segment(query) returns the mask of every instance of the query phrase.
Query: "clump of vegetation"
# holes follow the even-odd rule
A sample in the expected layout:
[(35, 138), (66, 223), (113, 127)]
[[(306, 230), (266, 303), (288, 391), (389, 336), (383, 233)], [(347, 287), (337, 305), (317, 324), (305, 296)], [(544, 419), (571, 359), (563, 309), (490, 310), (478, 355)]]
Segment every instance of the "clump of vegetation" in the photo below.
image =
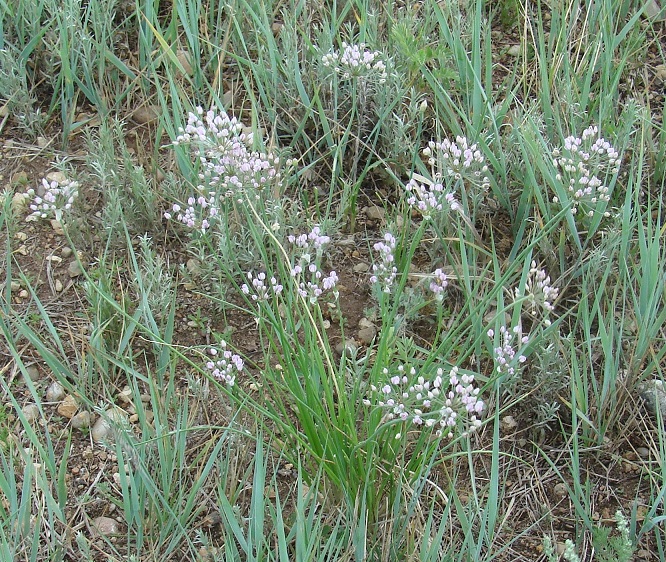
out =
[[(528, 537), (553, 536), (566, 522), (565, 560), (629, 560), (636, 550), (663, 551), (662, 507), (666, 470), (661, 420), (642, 413), (641, 382), (663, 379), (666, 334), (663, 169), (654, 154), (666, 136), (661, 119), (638, 85), (637, 61), (664, 65), (651, 44), (659, 38), (639, 2), (566, 2), (551, 6), (506, 1), (488, 11), (484, 2), (397, 4), (364, 0), (336, 3), (246, 0), (156, 3), (68, 0), (63, 7), (50, 1), (0, 5), (0, 89), (4, 145), (0, 173), (11, 176), (27, 149), (36, 156), (24, 182), (11, 181), (0, 215), (5, 253), (0, 299), (1, 405), (0, 410), (0, 558), (40, 560), (126, 559), (147, 560), (493, 560), (559, 558), (550, 538), (535, 547)], [(617, 513), (616, 529), (597, 523), (600, 504)]]

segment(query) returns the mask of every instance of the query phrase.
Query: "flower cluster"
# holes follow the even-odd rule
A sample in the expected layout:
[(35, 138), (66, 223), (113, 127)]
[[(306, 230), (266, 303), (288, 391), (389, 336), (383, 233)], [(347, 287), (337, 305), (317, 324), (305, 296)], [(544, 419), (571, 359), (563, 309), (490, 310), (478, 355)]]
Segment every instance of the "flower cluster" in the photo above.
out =
[[(551, 285), (551, 280), (544, 269), (538, 269), (535, 261), (531, 261), (531, 265), (525, 285), (524, 292), (530, 303), (530, 311), (533, 316), (536, 315), (537, 307), (541, 307), (545, 310), (547, 314), (554, 310), (553, 302), (556, 300), (559, 294), (559, 289)], [(522, 295), (519, 287), (515, 287), (515, 296), (519, 299)], [(545, 320), (547, 326), (551, 323), (547, 320)]]
[(444, 187), (441, 183), (434, 183), (419, 175), (421, 181), (417, 181), (413, 176), (406, 185), (405, 188), (408, 193), (407, 202), (411, 207), (416, 209), (427, 219), (432, 217), (433, 213), (438, 213), (445, 209), (449, 209), (453, 211), (459, 211), (461, 208), (453, 193), (446, 191)]
[(198, 189), (200, 193), (213, 193), (220, 197), (228, 197), (241, 201), (244, 195), (250, 193), (254, 198), (258, 197), (257, 192), (269, 185), (280, 185), (282, 180), (280, 169), (281, 162), (277, 154), (252, 151), (253, 133), (245, 133), (245, 127), (234, 117), (230, 117), (224, 112), (218, 114), (211, 110), (204, 112), (199, 106), (195, 113), (189, 112), (187, 126), (182, 129), (173, 144), (190, 144), (195, 150), (201, 166)]
[(430, 141), (428, 145), (422, 152), (428, 158), (428, 162), (433, 170), (433, 176), (437, 179), (448, 177), (456, 179), (467, 179), (476, 184), (480, 184), (485, 192), (489, 187), (490, 181), (487, 175), (488, 169), (482, 154), (478, 149), (477, 144), (469, 144), (467, 137), (457, 136), (454, 142), (446, 139), (440, 142)]
[(189, 228), (197, 230), (205, 234), (219, 214), (219, 210), (217, 205), (215, 196), (212, 194), (207, 198), (203, 196), (195, 197), (189, 197), (187, 203), (187, 207), (183, 209), (179, 204), (174, 204), (172, 208), (172, 212), (165, 212), (164, 217), (169, 220), (174, 217)]
[(394, 264), (395, 260), (396, 239), (391, 233), (387, 232), (384, 236), (384, 240), (373, 245), (373, 249), (379, 254), (379, 263), (372, 266), (373, 274), (370, 279), (371, 284), (378, 284), (381, 288), (382, 292), (389, 294), (390, 293), (397, 274), (397, 269)]
[(454, 428), (461, 422), (461, 418), (467, 417), (468, 432), (474, 430), (482, 423), (478, 417), (485, 408), (484, 402), (478, 398), (479, 390), (473, 386), (474, 375), (460, 374), (458, 368), (454, 366), (446, 376), (441, 367), (436, 370), (434, 378), (428, 380), (423, 376), (418, 375), (414, 367), (400, 364), (392, 374), (387, 367), (383, 369), (383, 375), (387, 378), (382, 386), (371, 385), (372, 397), (363, 401), (366, 406), (377, 406), (386, 410), (386, 420), (397, 419), (428, 428), (437, 428), (436, 434), (452, 438)]
[[(553, 150), (553, 164), (557, 170), (556, 179), (562, 183), (571, 204), (571, 213), (576, 214), (581, 207), (587, 216), (592, 217), (600, 207), (610, 200), (609, 190), (597, 173), (605, 176), (609, 174), (616, 175), (619, 171), (620, 160), (618, 151), (607, 141), (603, 138), (598, 136), (598, 129), (595, 125), (584, 130), (581, 137), (568, 136), (565, 140), (562, 148)], [(558, 203), (560, 198), (554, 197), (553, 202)], [(610, 214), (605, 212), (605, 217)]]
[(322, 61), (323, 66), (331, 68), (344, 79), (348, 80), (354, 77), (365, 77), (376, 76), (380, 84), (385, 82), (387, 78), (386, 66), (383, 60), (380, 52), (367, 50), (364, 43), (352, 45), (343, 42), (341, 52), (334, 51), (323, 56)]
[(434, 294), (436, 300), (440, 302), (443, 300), (443, 293), (448, 285), (448, 279), (446, 274), (440, 269), (438, 269), (433, 272), (432, 276), (432, 280), (429, 286), (430, 291)]
[(218, 347), (209, 349), (209, 353), (212, 359), (208, 361), (205, 366), (213, 377), (231, 387), (235, 384), (235, 376), (243, 371), (244, 363), (240, 356), (227, 349), (227, 341), (221, 340)]
[(311, 248), (315, 250), (320, 257), (323, 246), (324, 246), (330, 242), (330, 237), (322, 234), (319, 226), (315, 226), (310, 233), (298, 235), (299, 236), (291, 235), (288, 236), (288, 241), (296, 247), (299, 248), (308, 250)]
[(319, 267), (323, 253), (323, 247), (330, 242), (330, 238), (322, 234), (320, 227), (316, 226), (308, 234), (288, 235), (288, 240), (296, 250), (292, 267), (290, 272), (292, 277), (297, 282), (297, 290), (300, 296), (308, 300), (311, 304), (315, 304), (324, 292), (333, 290), (336, 299), (338, 292), (334, 290), (338, 282), (338, 277), (335, 271), (331, 271), (325, 276)]
[(42, 218), (53, 217), (60, 222), (64, 211), (69, 211), (78, 195), (78, 189), (79, 185), (77, 181), (63, 180), (59, 181), (55, 180), (50, 181), (45, 178), (42, 181), (43, 195), (36, 195), (35, 190), (29, 188), (27, 195), (34, 198), (30, 208), (33, 212), (29, 215), (28, 220), (35, 220)]
[(279, 295), (283, 291), (283, 286), (279, 283), (275, 277), (271, 277), (267, 284), (267, 277), (265, 272), (261, 272), (255, 276), (249, 271), (246, 276), (252, 285), (244, 284), (241, 287), (242, 292), (246, 295), (251, 295), (252, 300), (257, 301), (268, 301), (271, 293), (275, 296)]
[[(528, 343), (529, 339), (527, 336), (520, 336), (520, 326), (515, 326), (511, 331), (505, 326), (501, 326), (499, 331), (500, 345), (494, 349), (494, 355), (497, 372), (502, 375), (506, 375), (511, 379), (516, 373), (516, 367), (526, 361), (526, 357), (520, 353), (522, 347)], [(516, 335), (519, 337), (520, 348), (514, 349), (513, 345), (513, 340)], [(490, 329), (487, 333), (490, 338), (494, 337), (494, 330)]]

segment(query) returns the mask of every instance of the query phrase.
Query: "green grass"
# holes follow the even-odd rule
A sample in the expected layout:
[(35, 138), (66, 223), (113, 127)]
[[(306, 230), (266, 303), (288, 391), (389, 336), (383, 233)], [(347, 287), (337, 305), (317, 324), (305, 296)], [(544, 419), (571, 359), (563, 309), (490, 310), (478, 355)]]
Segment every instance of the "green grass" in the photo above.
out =
[[(0, 211), (3, 252), (0, 298), (2, 405), (0, 409), (0, 557), (9, 560), (402, 560), (437, 561), (554, 560), (548, 545), (571, 540), (566, 560), (628, 560), (641, 548), (664, 560), (663, 498), (666, 493), (662, 420), (645, 413), (637, 390), (646, 381), (665, 379), (664, 129), (654, 96), (642, 83), (642, 69), (666, 63), (657, 28), (638, 1), (441, 3), (254, 1), (136, 2), (53, 0), (0, 2), (0, 130), (18, 144), (43, 146), (26, 185), (17, 180), (3, 156), (9, 180)], [(55, 168), (80, 185), (73, 208), (58, 211), (65, 233), (54, 238), (48, 220), (30, 222), (19, 198)], [(56, 379), (90, 414), (108, 418), (110, 407), (131, 405), (132, 422), (112, 421), (112, 438), (100, 444), (59, 418), (43, 392)], [(208, 129), (206, 138), (178, 139), (198, 106), (240, 120), (244, 159), (266, 164), (255, 174), (237, 162), (211, 170), (230, 155)], [(593, 125), (601, 136), (619, 152), (620, 168), (595, 155), (576, 169), (563, 169), (562, 157), (578, 158), (566, 145)], [(463, 380), (458, 397), (476, 388), (484, 407), (469, 413), (454, 399), (455, 423), (439, 426), (451, 375)], [(73, 486), (72, 469), (81, 464), (84, 444), (109, 459), (83, 493)], [(477, 153), (469, 168), (429, 144), (459, 137)], [(224, 359), (225, 349), (245, 362), (231, 386), (214, 377), (209, 362)], [(340, 62), (346, 45), (363, 43), (372, 68), (348, 69)], [(122, 529), (118, 536), (97, 538), (91, 532), (93, 517), (112, 512)], [(579, 195), (565, 183), (584, 168), (607, 189)], [(48, 289), (74, 259), (84, 270), (63, 293)], [(374, 341), (345, 346), (357, 333), (360, 313), (377, 328)], [(40, 269), (52, 241), (76, 252)], [(294, 238), (317, 227), (331, 240), (304, 248)], [(252, 283), (262, 273), (276, 281), (264, 297)], [(431, 288), (436, 269), (447, 276), (440, 300)], [(393, 262), (383, 262), (379, 245), (395, 238)], [(417, 208), (430, 193), (439, 197), (443, 209)], [(601, 469), (610, 471), (611, 493), (600, 494)], [(24, 230), (38, 260), (20, 253)], [(537, 285), (540, 274), (558, 291), (549, 297)], [(382, 264), (396, 274), (382, 291)], [(149, 108), (155, 118), (141, 124), (136, 109)], [(340, 277), (335, 288), (322, 285), (332, 270)], [(34, 363), (45, 376), (33, 382), (28, 368)], [(191, 206), (194, 228), (181, 218)], [(338, 56), (338, 66), (323, 64), (329, 54)], [(429, 390), (437, 408), (422, 404)], [(363, 209), (380, 206), (379, 219)], [(392, 397), (404, 406), (380, 406)]]

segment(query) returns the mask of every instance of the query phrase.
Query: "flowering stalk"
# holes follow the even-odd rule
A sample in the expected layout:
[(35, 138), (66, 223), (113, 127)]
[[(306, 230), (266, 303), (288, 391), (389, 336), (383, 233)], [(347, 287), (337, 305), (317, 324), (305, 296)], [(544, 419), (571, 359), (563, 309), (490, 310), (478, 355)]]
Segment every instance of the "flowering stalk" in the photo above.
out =
[[(200, 168), (196, 193), (188, 198), (187, 206), (184, 210), (179, 204), (174, 204), (172, 210), (163, 214), (168, 219), (174, 218), (188, 227), (204, 233), (211, 227), (225, 200), (233, 201), (237, 204), (244, 204), (247, 199), (258, 201), (270, 186), (275, 189), (282, 187), (282, 163), (279, 157), (271, 152), (262, 152), (251, 149), (255, 137), (234, 117), (229, 117), (225, 112), (217, 113), (212, 110), (205, 112), (199, 106), (195, 112), (189, 112), (187, 125), (179, 130), (179, 134), (173, 142), (174, 145), (189, 145), (198, 161)], [(293, 161), (287, 161), (287, 166), (292, 165)]]
[(430, 219), (433, 215), (437, 215), (445, 210), (460, 211), (461, 209), (460, 205), (451, 191), (447, 191), (442, 183), (435, 183), (422, 176), (417, 176), (415, 173), (405, 186), (406, 191), (408, 192), (407, 203), (413, 208), (419, 211), (425, 219)]
[(263, 190), (268, 185), (281, 185), (282, 178), (280, 170), (281, 163), (278, 156), (270, 152), (266, 153), (252, 150), (253, 134), (245, 132), (245, 127), (234, 117), (230, 117), (224, 112), (216, 113), (212, 110), (205, 112), (199, 106), (195, 112), (189, 112), (187, 124), (174, 141), (174, 145), (185, 144), (191, 145), (201, 165), (198, 189), (199, 193), (212, 192), (221, 197), (230, 197), (241, 203), (243, 190), (254, 192)]

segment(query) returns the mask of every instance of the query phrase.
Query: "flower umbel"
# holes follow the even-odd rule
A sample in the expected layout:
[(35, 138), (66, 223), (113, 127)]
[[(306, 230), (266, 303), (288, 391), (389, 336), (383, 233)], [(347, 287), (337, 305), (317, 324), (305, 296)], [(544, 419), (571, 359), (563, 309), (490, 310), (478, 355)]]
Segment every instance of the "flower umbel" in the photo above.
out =
[(241, 202), (246, 193), (257, 199), (259, 192), (269, 185), (276, 186), (281, 185), (282, 177), (280, 171), (281, 162), (278, 156), (270, 152), (266, 153), (252, 150), (253, 137), (235, 117), (229, 117), (225, 112), (217, 113), (212, 110), (205, 112), (199, 106), (194, 113), (189, 113), (186, 128), (180, 129), (180, 133), (174, 142), (175, 145), (188, 144), (192, 146), (201, 166), (199, 177), (198, 191), (202, 193), (212, 192), (221, 197), (229, 197)]
[[(520, 336), (520, 326), (515, 326), (511, 331), (505, 326), (501, 326), (499, 330), (500, 334), (500, 345), (494, 349), (494, 355), (496, 367), (496, 371), (500, 374), (506, 374), (510, 378), (516, 375), (519, 364), (526, 362), (526, 356), (520, 353), (521, 349), (530, 341), (527, 336)], [(519, 347), (514, 349), (513, 344), (514, 335), (519, 337)], [(487, 334), (491, 338), (495, 337), (494, 330), (490, 329)]]
[[(535, 317), (539, 308), (543, 308), (547, 314), (553, 311), (554, 307), (552, 303), (556, 300), (559, 294), (559, 289), (551, 285), (551, 280), (544, 269), (538, 269), (536, 262), (532, 261), (524, 289), (524, 296), (527, 297), (530, 304), (529, 312)], [(522, 297), (520, 288), (516, 286), (515, 291), (516, 298)], [(550, 325), (550, 320), (545, 320), (546, 325)]]
[(440, 269), (438, 269), (433, 272), (432, 276), (432, 280), (429, 286), (430, 291), (434, 294), (435, 298), (439, 303), (444, 299), (443, 293), (448, 285), (448, 279), (446, 274)]
[(414, 174), (405, 187), (408, 193), (407, 202), (410, 206), (416, 209), (427, 219), (445, 210), (458, 211), (461, 209), (460, 205), (452, 192), (446, 190), (442, 183), (435, 183), (422, 176)]
[(314, 226), (311, 232), (298, 235), (289, 235), (288, 240), (293, 246), (294, 250), (293, 265), (290, 272), (292, 277), (296, 282), (299, 295), (308, 300), (310, 304), (315, 304), (324, 292), (333, 290), (333, 296), (337, 298), (336, 286), (338, 281), (338, 277), (336, 271), (331, 271), (326, 275), (320, 270), (323, 253), (323, 247), (330, 242), (330, 238), (322, 234), (319, 226)]
[(463, 426), (463, 434), (476, 429), (481, 423), (479, 416), (485, 408), (484, 402), (478, 398), (479, 390), (473, 386), (474, 376), (466, 374), (461, 375), (455, 365), (447, 374), (442, 367), (436, 369), (433, 379), (427, 379), (418, 373), (415, 367), (401, 364), (394, 369), (383, 368), (385, 380), (381, 386), (371, 385), (372, 396), (364, 401), (365, 406), (376, 406), (386, 410), (386, 420), (398, 419), (425, 428), (436, 428), (436, 435), (452, 438), (456, 427)]
[(384, 240), (375, 244), (373, 248), (379, 255), (379, 262), (372, 266), (373, 275), (370, 278), (370, 283), (379, 285), (383, 293), (390, 293), (397, 274), (397, 269), (394, 264), (395, 258), (396, 239), (391, 233), (387, 232), (384, 236)]
[(279, 295), (283, 290), (283, 286), (279, 284), (276, 278), (272, 276), (269, 281), (265, 272), (260, 272), (255, 276), (249, 271), (246, 276), (252, 285), (244, 284), (241, 287), (242, 292), (246, 295), (251, 296), (252, 300), (257, 301), (265, 301), (269, 300), (271, 293), (275, 296)]
[[(605, 205), (610, 199), (609, 189), (604, 183), (606, 178), (619, 172), (620, 160), (618, 151), (606, 140), (598, 135), (598, 127), (592, 126), (583, 131), (581, 137), (570, 136), (564, 139), (563, 147), (553, 150), (553, 164), (557, 171), (556, 180), (560, 182), (565, 190), (570, 203), (572, 214), (577, 214), (581, 208), (586, 216), (591, 217), (598, 211), (608, 217), (609, 212), (604, 212)], [(558, 196), (553, 198), (553, 203), (560, 203)], [(597, 174), (601, 174), (603, 181)]]
[(433, 171), (433, 176), (437, 181), (447, 177), (455, 179), (466, 179), (480, 185), (483, 190), (488, 190), (490, 183), (487, 175), (488, 169), (484, 157), (478, 148), (477, 144), (470, 144), (465, 136), (457, 136), (453, 142), (446, 138), (442, 142), (430, 141), (428, 145), (422, 152), (428, 158), (428, 162)]
[(244, 363), (240, 356), (227, 349), (227, 341), (221, 340), (217, 348), (210, 348), (209, 351), (211, 358), (205, 365), (208, 370), (213, 377), (231, 387), (235, 384), (235, 376), (243, 371)]
[(203, 235), (211, 226), (219, 215), (219, 211), (214, 194), (210, 194), (208, 198), (203, 196), (195, 197), (188, 197), (187, 206), (184, 210), (179, 204), (174, 204), (172, 208), (172, 213), (168, 212), (164, 212), (164, 217), (169, 220), (174, 217), (180, 222), (191, 229), (199, 230)]
[(28, 218), (30, 220), (35, 220), (39, 218), (46, 218), (53, 217), (58, 221), (62, 219), (63, 212), (71, 210), (73, 202), (78, 196), (78, 189), (79, 185), (77, 181), (64, 180), (60, 181), (54, 180), (50, 181), (45, 178), (41, 180), (44, 192), (42, 196), (36, 195), (35, 190), (33, 189), (28, 190), (27, 194), (33, 198), (33, 202), (29, 207), (33, 211)]
[(341, 51), (333, 51), (323, 56), (322, 61), (323, 66), (331, 68), (339, 75), (346, 80), (356, 77), (376, 77), (380, 84), (386, 81), (387, 75), (386, 66), (379, 51), (369, 51), (364, 43), (351, 45), (343, 42)]

